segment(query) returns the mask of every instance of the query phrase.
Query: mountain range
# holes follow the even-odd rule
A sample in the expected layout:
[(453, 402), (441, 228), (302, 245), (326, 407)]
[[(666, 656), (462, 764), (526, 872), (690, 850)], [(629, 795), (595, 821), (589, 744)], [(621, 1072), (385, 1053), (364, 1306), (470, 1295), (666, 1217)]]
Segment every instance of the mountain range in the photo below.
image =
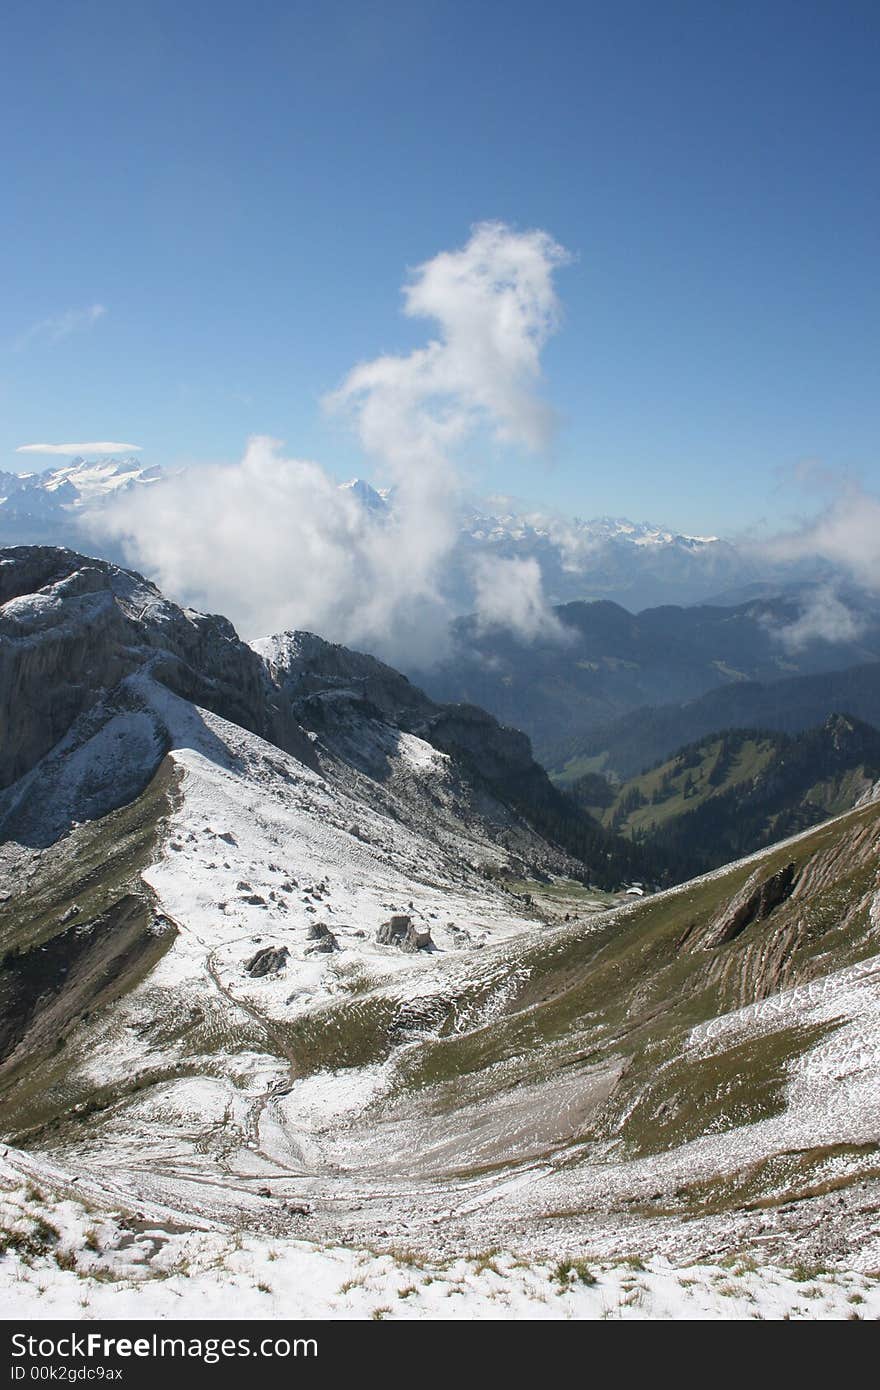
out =
[(647, 770), (692, 741), (732, 728), (771, 730), (792, 734), (806, 730), (840, 711), (880, 728), (880, 663), (872, 662), (842, 669), (786, 678), (767, 683), (735, 681), (722, 685), (689, 702), (636, 709), (613, 720), (547, 744), (543, 760), (562, 786), (589, 772), (600, 771), (620, 782)]
[(873, 796), (880, 779), (880, 731), (847, 715), (831, 715), (819, 726), (794, 736), (768, 731), (730, 728), (698, 740), (643, 774), (614, 787), (598, 773), (587, 773), (568, 787), (573, 796), (611, 828), (667, 855), (677, 878), (686, 878), (711, 869), (802, 831)]
[(84, 523), (90, 515), (124, 491), (160, 485), (165, 475), (159, 465), (145, 466), (135, 457), (115, 458), (107, 457), (91, 459), (76, 457), (64, 464), (38, 472), (21, 474), (0, 471), (0, 545), (21, 544), (47, 544), (66, 546), (81, 544), (84, 538)]
[[(555, 792), (522, 736), (473, 706), (439, 703), (384, 664), (306, 633), (285, 633), (249, 648), (224, 618), (179, 608), (139, 574), (64, 549), (23, 546), (0, 553), (0, 1129), (0, 1203), (17, 1297), (40, 1284), (49, 1307), (134, 1308), (178, 1316), (203, 1296), (217, 1312), (233, 1283), (248, 1316), (281, 1316), (288, 1290), (346, 1267), (319, 1296), (328, 1310), (403, 1302), (428, 1310), (466, 1278), (484, 1297), (529, 1284), (521, 1306), (573, 1309), (590, 1295), (654, 1297), (693, 1278), (700, 1297), (734, 1301), (739, 1279), (759, 1306), (810, 1309), (809, 1299), (875, 1298), (869, 1272), (879, 1267), (877, 1061), (880, 803), (854, 778), (824, 823), (664, 892), (602, 890), (600, 860), (621, 841), (564, 798), (588, 838), (560, 838)], [(876, 735), (844, 720), (794, 750), (782, 743), (761, 766), (768, 772), (793, 758), (816, 787), (833, 746), (861, 740), (864, 770), (874, 767)], [(757, 771), (766, 747), (735, 736), (723, 747), (691, 750), (691, 777), (741, 785), (732, 769), (748, 755)], [(687, 800), (671, 767), (666, 789)]]
[[(747, 693), (756, 682), (768, 689), (795, 676), (827, 673), (880, 660), (880, 624), (873, 603), (856, 593), (848, 598), (859, 619), (854, 633), (839, 636), (821, 625), (810, 635), (801, 621), (822, 592), (805, 589), (797, 594), (763, 598), (733, 606), (659, 607), (634, 615), (611, 601), (559, 605), (554, 611), (557, 629), (528, 641), (501, 627), (484, 628), (474, 617), (455, 622), (451, 655), (431, 667), (410, 673), (437, 699), (473, 701), (531, 736), (539, 759), (552, 769), (577, 774), (591, 769), (578, 760), (598, 757), (618, 728), (632, 729), (637, 751), (625, 766), (609, 757), (603, 767), (627, 777), (700, 734), (721, 728), (762, 722), (751, 718), (726, 718), (720, 723), (690, 726), (688, 713), (675, 723), (684, 735), (644, 758), (640, 740), (655, 716), (644, 712), (649, 707), (675, 707), (702, 697), (736, 705), (740, 689)], [(821, 709), (815, 719), (850, 706), (840, 703)], [(787, 638), (791, 632), (801, 633), (795, 646)], [(870, 719), (872, 715), (860, 709), (849, 711)]]
[[(658, 524), (605, 517), (582, 521), (495, 500), (496, 504), (461, 501), (457, 541), (442, 584), (454, 613), (466, 614), (473, 605), (473, 567), (481, 556), (535, 560), (539, 564), (545, 593), (551, 603), (609, 597), (633, 611), (662, 603), (688, 604), (731, 593), (772, 580), (776, 586), (799, 578), (798, 567), (773, 565), (717, 536), (690, 536)], [(168, 474), (158, 465), (147, 467), (136, 458), (77, 458), (39, 473), (0, 473), (0, 544), (48, 544), (95, 549), (105, 557), (121, 563), (123, 556), (118, 546), (103, 533), (99, 541), (88, 523), (123, 490), (160, 486)], [(394, 489), (377, 489), (361, 478), (341, 484), (377, 522), (394, 511)]]

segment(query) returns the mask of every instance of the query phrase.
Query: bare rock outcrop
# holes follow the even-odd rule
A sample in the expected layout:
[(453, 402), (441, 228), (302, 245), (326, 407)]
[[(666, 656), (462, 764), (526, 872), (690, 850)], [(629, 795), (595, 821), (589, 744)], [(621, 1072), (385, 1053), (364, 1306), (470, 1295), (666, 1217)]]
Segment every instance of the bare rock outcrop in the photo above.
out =
[[(154, 585), (134, 572), (63, 549), (48, 547), (14, 547), (0, 550), (0, 792), (24, 778), (54, 752), (64, 753), (55, 766), (47, 764), (42, 782), (64, 791), (71, 819), (92, 819), (138, 796), (176, 740), (161, 705), (166, 692), (207, 709), (263, 737), (313, 767), (317, 764), (309, 741), (258, 655), (242, 641), (226, 618), (183, 609), (165, 599)], [(26, 843), (51, 843), (68, 825), (50, 823), (44, 806), (29, 805), (30, 791), (5, 805), (0, 797), (0, 834), (18, 833)], [(90, 744), (88, 785), (71, 782), (70, 770), (84, 745)], [(98, 753), (109, 769), (102, 778)], [(100, 747), (95, 740), (109, 727)]]
[(245, 965), (246, 972), (254, 978), (258, 978), (277, 973), (283, 968), (289, 957), (289, 952), (286, 946), (279, 947), (265, 947), (258, 951)]
[[(503, 836), (503, 845), (531, 866), (542, 864), (554, 872), (584, 874), (581, 843), (567, 851), (559, 830), (572, 819), (571, 803), (551, 782), (545, 770), (534, 761), (527, 735), (503, 725), (475, 704), (439, 704), (400, 673), (375, 658), (329, 642), (311, 633), (293, 630), (256, 643), (271, 678), (289, 701), (294, 718), (317, 740), (319, 756), (341, 756), (380, 785), (396, 776), (399, 734), (414, 735), (442, 755), (434, 765), (445, 770), (447, 787), (474, 820), (482, 820), (492, 837)], [(590, 867), (594, 879), (616, 886), (618, 870), (609, 866), (605, 833), (591, 823), (600, 841)], [(640, 866), (633, 863), (628, 870), (634, 878)]]
[(432, 950), (434, 944), (431, 937), (430, 929), (416, 927), (410, 915), (401, 914), (393, 916), (379, 927), (376, 936), (376, 943), (395, 946), (404, 951), (413, 953), (419, 950)]
[(712, 924), (702, 943), (704, 949), (712, 949), (735, 939), (753, 923), (764, 920), (784, 901), (792, 894), (797, 878), (796, 865), (790, 862), (769, 877), (757, 883), (751, 878), (718, 918)]
[(307, 935), (313, 944), (307, 948), (306, 954), (329, 954), (340, 949), (337, 937), (327, 925), (322, 923), (313, 923), (309, 926)]

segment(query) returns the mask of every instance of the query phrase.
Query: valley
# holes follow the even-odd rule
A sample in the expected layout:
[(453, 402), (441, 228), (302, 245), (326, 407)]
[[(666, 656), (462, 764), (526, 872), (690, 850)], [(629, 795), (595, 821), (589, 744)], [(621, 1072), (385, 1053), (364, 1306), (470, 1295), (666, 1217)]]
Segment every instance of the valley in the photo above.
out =
[[(783, 1289), (790, 1309), (801, 1307), (795, 1268), (826, 1271), (828, 1299), (873, 1298), (880, 1261), (877, 1060), (880, 805), (867, 790), (861, 804), (754, 854), (664, 891), (635, 896), (528, 823), (528, 797), (541, 808), (548, 784), (522, 738), (468, 707), (438, 706), (387, 666), (302, 633), (250, 650), (223, 621), (175, 608), (136, 576), (71, 552), (4, 552), (3, 690), (46, 689), (85, 642), (80, 689), (67, 698), (67, 729), (44, 729), (56, 706), (7, 707), (30, 765), (4, 764), (0, 989), (6, 1004), (0, 1094), (8, 1252), (22, 1281), (46, 1281), (51, 1309), (73, 1282), (102, 1309), (101, 1281), (163, 1301), (184, 1253), (210, 1299), (210, 1268), (258, 1270), (266, 1308), (292, 1270), (345, 1271), (402, 1306), (405, 1269), (416, 1301), (399, 1315), (431, 1316), (431, 1280), (483, 1306), (499, 1277), (505, 1307), (528, 1306), (542, 1315), (627, 1315), (632, 1271), (645, 1267), (645, 1296), (678, 1308), (692, 1276), (721, 1317), (710, 1275), (732, 1253), (756, 1279), (758, 1307)], [(326, 1294), (355, 1317), (361, 1296)], [(95, 1248), (64, 1244), (84, 1223)], [(576, 1271), (595, 1269), (604, 1304)]]
[(418, 1351), (457, 1340), (425, 1323), (505, 1324), (502, 1353), (527, 1341), (538, 1376), (552, 1359), (530, 1322), (880, 1320), (880, 308), (876, 268), (879, 8), (866, 4), (478, 5), (14, 3), (3, 25), (4, 179), (0, 491), (0, 1305), (12, 1381), (116, 1379), (132, 1390), (178, 1375), (290, 1386), (303, 1360), (363, 1376), (358, 1322), (419, 1322)]
[(874, 728), (843, 714), (832, 715), (819, 727), (794, 736), (753, 730), (726, 730), (695, 742), (641, 775), (614, 786), (596, 772), (564, 784), (579, 803), (613, 830), (656, 852), (677, 880), (714, 868), (871, 799), (880, 774), (880, 736)]

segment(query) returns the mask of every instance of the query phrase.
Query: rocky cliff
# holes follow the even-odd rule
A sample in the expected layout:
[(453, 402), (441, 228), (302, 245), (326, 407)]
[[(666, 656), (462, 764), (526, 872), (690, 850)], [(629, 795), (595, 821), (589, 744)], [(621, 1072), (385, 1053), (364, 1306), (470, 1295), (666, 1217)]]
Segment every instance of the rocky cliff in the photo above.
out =
[[(140, 795), (169, 749), (206, 741), (197, 710), (207, 710), (260, 737), (330, 778), (342, 763), (380, 784), (387, 778), (400, 737), (413, 735), (451, 760), (460, 814), (479, 818), (509, 838), (516, 852), (544, 856), (534, 832), (573, 850), (541, 815), (560, 798), (532, 757), (528, 739), (471, 705), (439, 706), (392, 667), (307, 633), (288, 633), (251, 647), (241, 641), (227, 619), (176, 606), (139, 574), (70, 551), (48, 547), (17, 547), (0, 551), (0, 837), (38, 846), (52, 843), (76, 823), (103, 815)], [(431, 786), (416, 779), (411, 799), (414, 820), (430, 812)], [(565, 852), (554, 862), (573, 871), (578, 867)]]
[[(163, 692), (205, 708), (258, 734), (313, 766), (312, 748), (268, 676), (264, 664), (224, 618), (179, 608), (141, 576), (108, 563), (52, 547), (16, 547), (0, 551), (0, 788), (10, 789), (0, 801), (0, 825), (6, 833), (40, 834), (38, 822), (45, 807), (34, 773), (43, 759), (56, 757), (55, 780), (72, 776), (78, 756), (88, 766), (69, 798), (72, 819), (103, 814), (130, 799), (144, 789), (174, 739)], [(47, 843), (62, 830), (52, 817), (41, 827)]]

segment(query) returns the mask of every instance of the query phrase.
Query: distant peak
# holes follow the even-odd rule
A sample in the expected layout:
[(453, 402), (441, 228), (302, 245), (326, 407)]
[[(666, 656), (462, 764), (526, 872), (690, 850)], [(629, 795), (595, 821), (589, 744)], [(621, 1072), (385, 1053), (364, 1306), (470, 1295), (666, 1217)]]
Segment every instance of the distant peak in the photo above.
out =
[(359, 503), (371, 510), (378, 511), (387, 511), (390, 493), (387, 489), (378, 490), (365, 480), (360, 478), (354, 478), (339, 485), (340, 491), (346, 491), (356, 498)]

